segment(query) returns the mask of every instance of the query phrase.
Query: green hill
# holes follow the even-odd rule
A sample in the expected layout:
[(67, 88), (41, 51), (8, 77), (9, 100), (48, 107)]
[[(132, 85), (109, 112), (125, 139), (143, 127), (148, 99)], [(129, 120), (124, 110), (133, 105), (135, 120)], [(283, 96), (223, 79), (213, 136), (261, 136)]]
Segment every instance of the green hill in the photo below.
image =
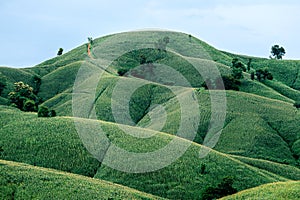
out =
[[(224, 176), (232, 176), (235, 180), (235, 187), (241, 190), (267, 183), (277, 181), (298, 180), (300, 177), (300, 170), (294, 167), (287, 168), (282, 172), (267, 170), (280, 166), (280, 164), (268, 162), (265, 168), (258, 167), (248, 164), (230, 156), (216, 151), (211, 151), (208, 156), (203, 159), (199, 158), (200, 145), (193, 143), (183, 156), (166, 168), (157, 171), (144, 174), (134, 174), (117, 171), (100, 163), (87, 152), (83, 145), (76, 131), (73, 120), (91, 129), (96, 128), (99, 124), (104, 129), (109, 136), (110, 142), (97, 143), (99, 147), (96, 152), (104, 158), (110, 143), (117, 145), (132, 152), (149, 152), (162, 147), (169, 143), (174, 136), (163, 133), (155, 132), (155, 136), (148, 139), (139, 139), (125, 134), (120, 128), (126, 128), (140, 133), (153, 135), (153, 131), (148, 129), (144, 129), (100, 121), (84, 119), (76, 119), (61, 117), (45, 119), (37, 118), (35, 114), (25, 113), (19, 111), (15, 109), (9, 109), (2, 106), (0, 114), (3, 127), (0, 131), (1, 143), (0, 141), (1, 153), (1, 159), (10, 160), (27, 163), (33, 165), (45, 167), (102, 179), (128, 186), (139, 190), (159, 196), (169, 198), (174, 198), (180, 196), (183, 198), (199, 198), (202, 192), (207, 186), (217, 184)], [(206, 167), (206, 172), (201, 175), (201, 167), (204, 163)], [(183, 139), (179, 139), (180, 144), (185, 145), (188, 141)]]
[(161, 198), (146, 194), (130, 188), (104, 181), (85, 177), (60, 171), (58, 171), (46, 168), (36, 167), (29, 165), (8, 161), (0, 160), (0, 198), (3, 199), (77, 199), (161, 199)]
[[(225, 177), (233, 177), (234, 185), (239, 191), (269, 183), (283, 181), (300, 180), (299, 160), (300, 154), (300, 113), (292, 104), (300, 100), (300, 84), (298, 76), (300, 61), (284, 60), (274, 60), (238, 55), (220, 51), (201, 41), (184, 33), (147, 31), (143, 32), (129, 32), (111, 35), (94, 40), (89, 58), (86, 44), (31, 68), (19, 69), (0, 67), (1, 81), (7, 84), (0, 98), (0, 119), (0, 159), (23, 163), (109, 181), (165, 198), (176, 199), (200, 199), (202, 194), (207, 187), (217, 185)], [(275, 79), (261, 81), (251, 80), (249, 71), (243, 73), (244, 77), (241, 81), (239, 91), (227, 90), (204, 90), (203, 85), (204, 81), (212, 79), (219, 73), (224, 76), (230, 75), (233, 58), (237, 58), (245, 65), (252, 58), (251, 70), (268, 68)], [(33, 86), (43, 105), (55, 110), (59, 116), (52, 118), (38, 118), (36, 113), (22, 112), (15, 108), (9, 107), (8, 93), (13, 90), (13, 83), (23, 81)], [(155, 155), (146, 160), (133, 160), (126, 156), (113, 160), (108, 159), (116, 147), (135, 153), (147, 153)], [(157, 150), (167, 146), (172, 141), (176, 141), (177, 147), (161, 157), (154, 154)], [(164, 37), (168, 37), (167, 51), (154, 49)], [(160, 170), (150, 170), (145, 173), (135, 173), (139, 165), (144, 163), (151, 168)], [(124, 193), (124, 197), (118, 194), (112, 198), (140, 197), (141, 193)], [(183, 156), (168, 164), (169, 159), (181, 152)], [(205, 158), (199, 158), (199, 151), (210, 150)], [(12, 167), (5, 173), (18, 174), (17, 169)], [(41, 84), (36, 86), (35, 77), (41, 78)], [(158, 168), (163, 163), (168, 163), (165, 168)], [(86, 130), (85, 135), (80, 134), (81, 129)], [(35, 170), (28, 170), (27, 176)], [(203, 145), (210, 145), (211, 149)], [(214, 139), (219, 140), (213, 144)], [(109, 166), (114, 165), (115, 169)]]
[(251, 189), (246, 190), (238, 193), (234, 195), (223, 198), (222, 197), (223, 200), (244, 199), (266, 199), (264, 200), (271, 199), (286, 199), (293, 200), (300, 199), (300, 182), (298, 181), (294, 181), (290, 182), (284, 182), (268, 184), (264, 185)]

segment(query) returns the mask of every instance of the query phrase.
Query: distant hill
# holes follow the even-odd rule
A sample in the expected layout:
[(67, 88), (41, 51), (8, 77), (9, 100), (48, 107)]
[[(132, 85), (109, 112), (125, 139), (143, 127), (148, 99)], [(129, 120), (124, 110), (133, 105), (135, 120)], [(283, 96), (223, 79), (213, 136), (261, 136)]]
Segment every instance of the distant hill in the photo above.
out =
[[(109, 181), (133, 188), (150, 194), (165, 198), (199, 199), (206, 187), (215, 186), (225, 177), (233, 177), (235, 186), (239, 191), (269, 183), (300, 180), (300, 141), (299, 110), (292, 105), (300, 99), (300, 81), (298, 75), (300, 68), (300, 60), (274, 60), (234, 54), (221, 51), (196, 38), (183, 33), (147, 31), (145, 32), (130, 32), (111, 35), (93, 40), (91, 55), (88, 55), (87, 44), (78, 47), (69, 52), (46, 61), (34, 67), (22, 69), (0, 67), (0, 77), (7, 85), (0, 98), (0, 159), (28, 164)], [(193, 124), (184, 128), (188, 134), (196, 130), (195, 138), (183, 156), (167, 167), (156, 171), (143, 174), (122, 172), (111, 168), (101, 163), (112, 143), (131, 152), (152, 152), (165, 146), (173, 139), (177, 139), (180, 145), (185, 145), (190, 141), (176, 136), (182, 119), (186, 120), (183, 124)], [(37, 88), (37, 94), (42, 100), (44, 105), (57, 112), (58, 118), (38, 118), (36, 113), (25, 113), (9, 106), (8, 93), (13, 90), (14, 82), (22, 81), (35, 87), (34, 77), (41, 77), (41, 85)], [(223, 76), (230, 76), (232, 61), (235, 57), (246, 66), (251, 57), (251, 70), (245, 72), (238, 91), (230, 90), (205, 90), (203, 84), (206, 78), (201, 75), (208, 74), (217, 69)], [(102, 155), (97, 161), (86, 149), (76, 129), (76, 123), (92, 130), (101, 125), (110, 141), (101, 140), (97, 154)], [(211, 131), (217, 132), (221, 130), (222, 134), (214, 147), (204, 159), (199, 158), (199, 149), (208, 148), (203, 146)], [(274, 80), (251, 80), (249, 72), (267, 67)], [(123, 91), (130, 91), (134, 85), (141, 85), (131, 95), (128, 101), (128, 116), (123, 109), (113, 110), (112, 104), (121, 109), (125, 98)], [(221, 96), (226, 94), (226, 101), (219, 103), (225, 106), (227, 110), (218, 110), (213, 114), (212, 95)], [(73, 83), (78, 80), (78, 71), (84, 67), (90, 72), (76, 88)], [(155, 51), (158, 42), (168, 36), (167, 51)], [(182, 106), (188, 107), (190, 98), (197, 103), (199, 108), (182, 110)], [(146, 138), (137, 138), (129, 135), (123, 130), (128, 130)], [(212, 127), (224, 118), (224, 124), (215, 131)], [(87, 116), (80, 118), (73, 114), (82, 111)], [(133, 195), (132, 198), (139, 198), (140, 193), (136, 196), (130, 192), (123, 195)], [(90, 84), (95, 80), (99, 80), (93, 89)], [(89, 87), (93, 94), (80, 89)], [(74, 111), (74, 97), (79, 101)], [(86, 105), (90, 97), (93, 104)], [(138, 38), (136, 43), (131, 42), (132, 38)], [(90, 111), (83, 110), (90, 106)], [(10, 174), (15, 169), (11, 167)]]

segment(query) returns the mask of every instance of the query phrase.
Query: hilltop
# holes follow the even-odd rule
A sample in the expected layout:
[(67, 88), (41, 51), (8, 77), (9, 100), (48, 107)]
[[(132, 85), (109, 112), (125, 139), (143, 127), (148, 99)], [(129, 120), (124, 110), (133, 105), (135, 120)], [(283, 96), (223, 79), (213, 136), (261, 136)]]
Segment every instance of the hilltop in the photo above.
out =
[[(233, 177), (235, 187), (239, 191), (269, 183), (281, 181), (300, 180), (299, 160), (300, 154), (300, 127), (298, 123), (300, 117), (298, 109), (294, 107), (294, 103), (300, 100), (300, 81), (298, 75), (300, 68), (300, 61), (267, 59), (233, 54), (221, 51), (194, 37), (183, 33), (147, 31), (116, 34), (94, 39), (92, 44), (80, 46), (71, 51), (30, 68), (21, 69), (0, 67), (0, 76), (7, 84), (0, 98), (0, 138), (0, 159), (28, 164), (90, 177), (119, 184), (164, 198), (199, 199), (207, 187), (217, 185), (224, 177)], [(129, 152), (149, 153), (168, 145), (171, 141), (176, 141), (177, 147), (174, 151), (179, 153), (181, 148), (188, 147), (181, 157), (163, 168), (145, 173), (129, 173), (108, 167), (109, 163), (122, 169), (123, 162), (105, 160), (114, 145)], [(52, 118), (38, 118), (36, 113), (22, 112), (15, 108), (9, 107), (8, 93), (13, 90), (13, 83), (22, 81), (34, 87), (43, 105), (55, 110), (59, 116)], [(236, 57), (245, 67), (251, 58), (251, 69), (243, 74), (238, 91), (216, 89), (209, 91), (203, 87), (203, 82), (218, 76), (229, 76), (232, 72), (232, 62)], [(251, 80), (251, 71), (266, 68), (272, 73), (273, 80)], [(134, 172), (139, 164), (127, 159), (127, 171)], [(153, 168), (160, 165), (161, 160), (155, 157), (151, 160)], [(203, 159), (199, 158), (199, 152), (204, 151), (209, 152)], [(37, 86), (34, 77), (41, 78), (41, 84)], [(160, 41), (165, 41), (166, 47), (159, 47)], [(83, 135), (78, 130), (90, 130)], [(105, 132), (100, 134), (98, 127)], [(125, 192), (125, 196), (134, 194)], [(174, 155), (169, 151), (169, 158)], [(99, 143), (91, 142), (91, 138)], [(214, 136), (218, 142), (213, 142)]]

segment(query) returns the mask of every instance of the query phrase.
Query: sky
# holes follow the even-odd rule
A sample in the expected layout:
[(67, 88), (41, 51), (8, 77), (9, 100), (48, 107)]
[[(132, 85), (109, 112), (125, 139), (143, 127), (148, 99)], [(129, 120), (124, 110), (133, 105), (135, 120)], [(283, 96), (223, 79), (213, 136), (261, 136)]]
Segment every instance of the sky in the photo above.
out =
[(253, 56), (268, 57), (272, 45), (277, 44), (284, 47), (286, 51), (285, 59), (295, 59), (300, 60), (300, 27), (299, 23), (300, 17), (300, 1), (296, 0), (168, 0), (80, 0), (10, 0), (0, 2), (0, 66), (17, 67), (30, 67), (56, 56), (57, 52), (60, 47), (66, 52), (87, 42), (87, 37), (95, 38), (114, 33), (143, 29), (164, 29), (184, 32), (194, 36), (221, 50)]

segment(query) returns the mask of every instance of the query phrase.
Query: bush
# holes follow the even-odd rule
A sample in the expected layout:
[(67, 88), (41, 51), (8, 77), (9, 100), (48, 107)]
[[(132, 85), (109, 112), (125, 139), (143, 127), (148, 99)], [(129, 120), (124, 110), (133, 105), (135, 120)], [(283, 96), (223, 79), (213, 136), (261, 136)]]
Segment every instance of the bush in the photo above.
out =
[(6, 86), (6, 83), (1, 81), (0, 82), (0, 97), (2, 93), (2, 92)]
[(40, 106), (42, 107), (39, 107), (38, 113), (38, 117), (48, 117), (49, 110), (48, 107), (44, 106)]
[(299, 108), (300, 108), (300, 101), (297, 101), (294, 103), (294, 107)]
[(229, 177), (224, 177), (226, 178), (223, 178), (222, 182), (217, 185), (217, 187), (208, 187), (204, 192), (202, 195), (202, 199), (205, 200), (210, 200), (219, 198), (236, 193), (237, 191), (238, 190), (232, 187), (234, 180), (233, 182), (233, 178)]
[(241, 82), (230, 75), (228, 76), (224, 75), (226, 76), (219, 77), (214, 81), (210, 79), (208, 79), (200, 85), (202, 86), (200, 87), (204, 87), (206, 89), (212, 89), (223, 90), (221, 89), (230, 90), (234, 90), (239, 91), (239, 87), (241, 84)]
[(121, 69), (118, 69), (118, 73), (120, 77), (121, 76), (125, 75), (128, 71), (128, 69), (123, 68), (119, 68)]
[(26, 102), (29, 100), (36, 102), (38, 98), (37, 97), (33, 92), (34, 91), (32, 87), (29, 86), (29, 85), (22, 82), (17, 82), (15, 83), (14, 84), (14, 91), (10, 92), (9, 95), (10, 103), (12, 104), (16, 104), (19, 109), (24, 111), (25, 106), (25, 102)]
[(36, 106), (34, 101), (32, 100), (26, 100), (26, 102), (25, 102), (23, 107), (23, 111), (28, 112), (32, 112), (36, 111)]
[(39, 108), (38, 113), (38, 117), (55, 117), (56, 115), (56, 114), (55, 110), (48, 110), (50, 109), (46, 106), (42, 106), (40, 107)]

